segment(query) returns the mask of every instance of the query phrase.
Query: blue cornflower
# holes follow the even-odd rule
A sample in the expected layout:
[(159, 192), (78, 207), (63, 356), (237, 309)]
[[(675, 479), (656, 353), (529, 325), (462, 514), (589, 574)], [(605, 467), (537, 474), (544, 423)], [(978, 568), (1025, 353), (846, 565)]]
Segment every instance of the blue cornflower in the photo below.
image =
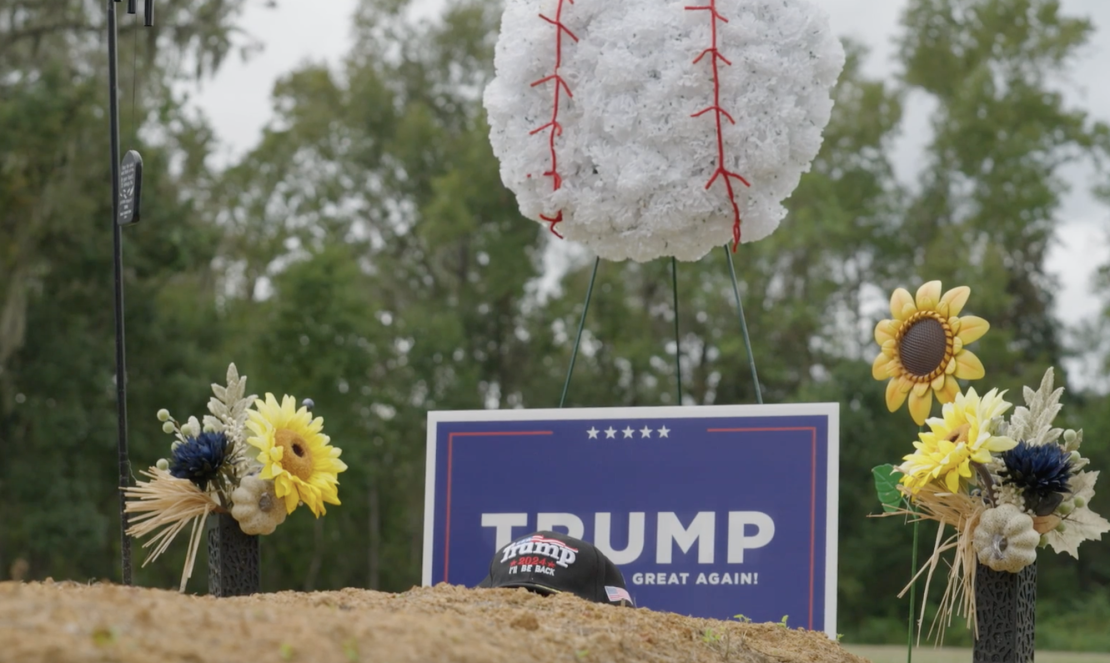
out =
[(209, 433), (205, 432), (194, 438), (190, 437), (174, 449), (170, 465), (170, 474), (175, 477), (189, 480), (203, 490), (209, 482), (215, 479), (227, 459), (228, 441), (224, 433)]
[(1040, 515), (1052, 513), (1062, 500), (1064, 493), (1068, 492), (1068, 486), (1072, 473), (1070, 454), (1057, 444), (1030, 445), (1023, 441), (1012, 449), (1002, 453), (1002, 459), (1007, 469), (1000, 472), (1005, 482), (1020, 489), (1025, 499), (1026, 507)]

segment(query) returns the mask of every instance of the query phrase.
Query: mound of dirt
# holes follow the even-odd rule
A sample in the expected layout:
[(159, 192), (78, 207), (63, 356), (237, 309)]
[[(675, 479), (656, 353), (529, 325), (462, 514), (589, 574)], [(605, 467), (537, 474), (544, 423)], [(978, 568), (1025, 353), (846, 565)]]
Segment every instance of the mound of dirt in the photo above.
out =
[(223, 661), (253, 663), (294, 661), (351, 663), (360, 661), (428, 663), (432, 662), (517, 663), (565, 661), (572, 663), (722, 662), (749, 663), (793, 662), (867, 663), (819, 633), (769, 624), (746, 624), (684, 617), (674, 614), (590, 603), (571, 596), (544, 597), (521, 590), (482, 590), (443, 585), (394, 594), (355, 589), (310, 593), (287, 592), (223, 599), (144, 588), (47, 582), (41, 583), (0, 582), (0, 660), (24, 663), (111, 661), (127, 663)]

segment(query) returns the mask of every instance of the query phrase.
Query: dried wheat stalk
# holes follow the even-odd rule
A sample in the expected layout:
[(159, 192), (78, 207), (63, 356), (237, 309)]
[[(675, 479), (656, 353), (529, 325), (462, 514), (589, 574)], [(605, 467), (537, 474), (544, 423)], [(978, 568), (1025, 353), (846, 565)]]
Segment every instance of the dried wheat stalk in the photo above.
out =
[(203, 492), (188, 480), (175, 478), (167, 471), (155, 468), (140, 473), (149, 477), (152, 481), (139, 481), (135, 487), (125, 488), (124, 493), (128, 500), (124, 511), (139, 515), (128, 520), (131, 524), (127, 531), (128, 535), (138, 538), (154, 533), (153, 537), (143, 544), (144, 548), (155, 546), (141, 566), (145, 566), (159, 557), (186, 526), (192, 525), (188, 550), (179, 591), (184, 592), (187, 581), (191, 576), (200, 540), (205, 530), (200, 526), (209, 514), (219, 508), (209, 495)]

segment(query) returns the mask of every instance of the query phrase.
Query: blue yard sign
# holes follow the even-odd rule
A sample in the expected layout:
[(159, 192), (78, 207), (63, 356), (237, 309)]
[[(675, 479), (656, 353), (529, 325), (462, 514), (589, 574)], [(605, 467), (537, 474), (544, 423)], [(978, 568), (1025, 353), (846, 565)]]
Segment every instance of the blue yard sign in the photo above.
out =
[(429, 412), (423, 581), (427, 585), (443, 582), (474, 587), (486, 576), (493, 553), (516, 537), (537, 530), (557, 530), (593, 543), (620, 568), (637, 606), (695, 616), (730, 619), (739, 614), (758, 622), (789, 620), (787, 624), (822, 631), (835, 638), (837, 537), (838, 404), (785, 405)]

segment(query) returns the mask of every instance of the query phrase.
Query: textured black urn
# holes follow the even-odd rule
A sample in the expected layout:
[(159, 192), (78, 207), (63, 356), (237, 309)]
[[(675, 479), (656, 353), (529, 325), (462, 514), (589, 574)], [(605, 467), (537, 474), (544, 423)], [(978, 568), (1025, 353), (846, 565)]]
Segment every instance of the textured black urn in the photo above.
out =
[(260, 592), (260, 546), (259, 537), (243, 533), (238, 523), (229, 513), (211, 514), (207, 521), (208, 554), (209, 566), (209, 594), (216, 597), (244, 596)]
[(973, 663), (1030, 663), (1034, 661), (1036, 597), (1036, 562), (1015, 573), (995, 571), (981, 564), (977, 567), (975, 587), (978, 630), (978, 638), (974, 644)]

